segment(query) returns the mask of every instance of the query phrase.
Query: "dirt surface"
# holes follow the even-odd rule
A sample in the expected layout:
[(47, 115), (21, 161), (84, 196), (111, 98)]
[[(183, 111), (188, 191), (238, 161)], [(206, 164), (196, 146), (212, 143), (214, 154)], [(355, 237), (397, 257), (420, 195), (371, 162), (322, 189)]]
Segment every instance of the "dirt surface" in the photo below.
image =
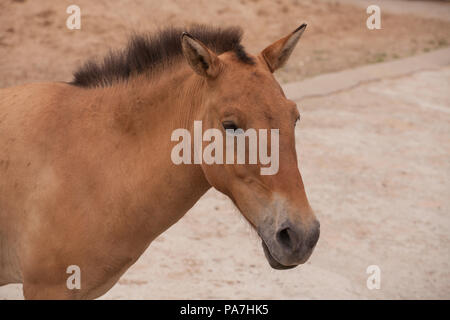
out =
[[(426, 0), (422, 1), (412, 0), (337, 0), (341, 3), (354, 5), (359, 7), (366, 8), (371, 5), (378, 5), (384, 11), (392, 13), (407, 15), (419, 16), (443, 20), (450, 21), (450, 0)], [(331, 2), (336, 2), (336, 0), (325, 0)]]
[[(425, 18), (419, 15), (426, 9), (410, 12), (406, 15), (393, 14), (381, 4), (382, 20), (382, 30), (368, 30), (366, 26), (367, 13), (364, 8), (334, 1), (303, 0), (299, 1), (245, 0), (154, 1), (140, 0), (132, 1), (80, 0), (76, 1), (60, 0), (5, 0), (0, 2), (0, 87), (35, 81), (69, 81), (74, 69), (89, 57), (97, 56), (101, 57), (111, 48), (122, 48), (131, 31), (153, 31), (166, 25), (182, 26), (193, 23), (204, 23), (220, 25), (239, 25), (245, 30), (244, 43), (250, 52), (257, 53), (270, 43), (292, 31), (304, 21), (309, 24), (301, 43), (286, 68), (277, 74), (281, 82), (289, 82), (321, 73), (325, 73), (365, 64), (387, 61), (450, 45), (450, 21)], [(67, 17), (66, 8), (75, 2), (81, 9), (81, 30), (68, 30), (65, 25)], [(439, 3), (443, 11), (447, 9), (450, 3)]]
[[(292, 270), (278, 271), (271, 269), (266, 261), (258, 238), (226, 197), (212, 189), (176, 224), (157, 239), (138, 261), (102, 299), (306, 299), (325, 298), (330, 299), (425, 298), (450, 299), (450, 163), (449, 159), (450, 141), (450, 66), (438, 70), (417, 72), (410, 75), (377, 81), (350, 89), (316, 98), (307, 98), (297, 102), (303, 117), (295, 132), (300, 166), (310, 202), (321, 222), (321, 237), (313, 255), (306, 264)], [(366, 270), (369, 265), (378, 265), (381, 271), (381, 289), (369, 290), (366, 285), (367, 277)], [(0, 298), (17, 299), (22, 297), (20, 284), (0, 287)]]
[[(265, 260), (259, 239), (226, 197), (215, 191), (208, 192), (182, 220), (156, 241), (139, 261), (104, 298), (132, 298), (265, 299), (308, 299), (321, 298), (368, 299), (383, 298), (387, 299), (450, 298), (450, 93), (450, 66), (436, 71), (424, 71), (401, 77), (377, 81), (335, 94), (298, 101), (302, 117), (296, 136), (300, 167), (310, 201), (321, 223), (321, 238), (313, 255), (306, 265), (287, 271), (277, 271), (270, 268)], [(369, 290), (366, 285), (367, 277), (366, 270), (369, 265), (378, 265), (381, 271), (381, 290)]]
[[(225, 196), (211, 190), (176, 224), (158, 238), (103, 299), (239, 299), (394, 298), (450, 298), (450, 94), (450, 66), (436, 70), (422, 71), (393, 78), (381, 79), (319, 97), (297, 100), (303, 118), (295, 130), (300, 167), (309, 199), (321, 223), (321, 238), (310, 260), (304, 265), (291, 270), (278, 271), (271, 269), (265, 259), (259, 239)], [(72, 69), (90, 55), (106, 53), (107, 47), (123, 46), (129, 29), (153, 29), (161, 23), (211, 22), (242, 25), (246, 31), (245, 42), (249, 48), (258, 48), (292, 29), (298, 20), (310, 22), (302, 46), (286, 70), (278, 75), (281, 79), (291, 80), (381, 60), (388, 60), (447, 45), (449, 34), (448, 22), (384, 13), (383, 31), (364, 30), (366, 12), (348, 5), (307, 1), (287, 2), (265, 1), (200, 1), (194, 4), (182, 1), (161, 4), (143, 1), (122, 1), (116, 6), (106, 5), (106, 1), (78, 1), (84, 16), (81, 32), (65, 30), (65, 11), (68, 1), (36, 1), (8, 1), (0, 3), (0, 86), (40, 80), (69, 80)], [(368, 290), (366, 268), (370, 265), (379, 265), (381, 272), (381, 290)], [(22, 299), (21, 285), (0, 286), (0, 299)], [(375, 59), (379, 53), (385, 53), (382, 59)]]

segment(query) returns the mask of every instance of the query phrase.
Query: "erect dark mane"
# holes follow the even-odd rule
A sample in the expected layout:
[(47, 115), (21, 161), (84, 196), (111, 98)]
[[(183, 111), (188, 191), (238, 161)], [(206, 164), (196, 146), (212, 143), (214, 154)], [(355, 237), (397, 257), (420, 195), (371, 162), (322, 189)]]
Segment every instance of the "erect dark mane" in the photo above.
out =
[(182, 55), (181, 38), (182, 33), (186, 31), (193, 36), (201, 41), (209, 48), (217, 54), (219, 54), (229, 51), (234, 51), (238, 59), (243, 62), (249, 64), (254, 64), (253, 60), (248, 56), (240, 43), (242, 36), (242, 30), (237, 27), (221, 28), (202, 25), (195, 25), (187, 30), (185, 29), (169, 27), (153, 34), (136, 35), (132, 36), (126, 48), (120, 51), (112, 51), (99, 63), (90, 60), (74, 73), (74, 78), (71, 84), (82, 87), (102, 87), (109, 86), (115, 82), (128, 79), (133, 75), (151, 71), (161, 65), (167, 65), (178, 57)]

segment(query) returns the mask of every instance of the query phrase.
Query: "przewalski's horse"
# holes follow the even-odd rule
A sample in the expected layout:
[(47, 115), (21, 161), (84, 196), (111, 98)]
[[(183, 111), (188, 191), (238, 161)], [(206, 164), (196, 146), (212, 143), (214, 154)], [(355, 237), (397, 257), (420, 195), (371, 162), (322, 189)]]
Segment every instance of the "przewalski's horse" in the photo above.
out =
[[(266, 258), (274, 269), (294, 268), (308, 259), (319, 237), (319, 225), (309, 205), (297, 164), (294, 130), (299, 114), (295, 103), (287, 99), (272, 73), (285, 64), (307, 25), (302, 25), (292, 33), (274, 43), (255, 56), (246, 53), (240, 43), (241, 33), (239, 28), (192, 27), (188, 33), (171, 27), (152, 36), (135, 36), (124, 51), (110, 54), (101, 64), (88, 63), (76, 73), (72, 83), (38, 83), (0, 90), (0, 284), (23, 283), (24, 298), (94, 298), (104, 294), (139, 257), (154, 239), (182, 217), (209, 188), (214, 187), (229, 197), (261, 237)], [(229, 129), (279, 129), (279, 171), (273, 175), (260, 175), (261, 164), (174, 164), (171, 160), (171, 133), (180, 127), (192, 131), (195, 120), (202, 121), (204, 128)], [(69, 265), (79, 266), (81, 273), (81, 289), (69, 290), (66, 283), (69, 276), (66, 272)]]

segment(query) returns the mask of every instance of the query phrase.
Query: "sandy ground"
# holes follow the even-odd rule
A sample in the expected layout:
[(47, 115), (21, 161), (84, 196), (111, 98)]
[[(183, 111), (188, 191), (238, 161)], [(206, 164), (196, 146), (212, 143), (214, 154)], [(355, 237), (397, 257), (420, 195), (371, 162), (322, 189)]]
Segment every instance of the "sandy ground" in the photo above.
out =
[[(285, 69), (276, 74), (281, 82), (289, 82), (322, 73), (335, 71), (366, 64), (392, 60), (450, 45), (450, 21), (431, 18), (423, 12), (428, 12), (427, 6), (409, 10), (406, 14), (399, 14), (399, 7), (410, 7), (403, 4), (395, 6), (381, 4), (382, 30), (368, 30), (366, 26), (367, 15), (364, 7), (336, 1), (301, 0), (195, 0), (152, 1), (148, 0), (123, 1), (99, 0), (94, 1), (82, 0), (73, 1), (65, 0), (2, 0), (0, 6), (0, 87), (35, 81), (69, 81), (74, 69), (89, 57), (102, 56), (111, 48), (122, 48), (131, 31), (153, 31), (165, 25), (183, 26), (193, 23), (204, 23), (220, 25), (239, 25), (245, 30), (244, 43), (250, 52), (257, 53), (270, 43), (289, 33), (302, 23), (307, 22), (308, 28), (299, 47)], [(68, 30), (65, 25), (67, 17), (66, 8), (75, 3), (80, 7), (82, 16), (81, 30)], [(429, 10), (435, 13), (437, 5), (444, 13), (450, 7), (450, 3), (433, 3)]]
[[(265, 259), (258, 238), (226, 197), (212, 189), (177, 223), (155, 241), (139, 260), (102, 299), (210, 299), (247, 298), (251, 299), (380, 298), (450, 298), (450, 93), (450, 66), (436, 70), (422, 71), (399, 77), (382, 79), (318, 97), (298, 100), (303, 119), (296, 130), (300, 166), (310, 202), (321, 223), (321, 238), (310, 260), (303, 266), (285, 272), (271, 269)], [(447, 21), (386, 13), (385, 26), (384, 35), (370, 34), (374, 47), (367, 46), (368, 31), (352, 27), (354, 23), (362, 23), (356, 12), (364, 18), (366, 14), (352, 5), (306, 1), (231, 1), (235, 6), (227, 6), (228, 1), (217, 1), (211, 6), (202, 1), (191, 5), (180, 0), (163, 6), (143, 1), (121, 1), (114, 7), (106, 5), (106, 1), (78, 1), (81, 7), (87, 7), (84, 35), (64, 29), (65, 1), (42, 1), (38, 7), (35, 1), (8, 1), (0, 3), (0, 86), (40, 80), (69, 80), (72, 68), (89, 56), (104, 53), (107, 47), (123, 44), (128, 27), (149, 28), (162, 21), (175, 22), (212, 21), (242, 25), (247, 31), (248, 48), (256, 47), (290, 30), (297, 20), (320, 21), (303, 40), (305, 44), (284, 73), (277, 75), (287, 81), (373, 62), (373, 54), (387, 52), (382, 60), (390, 60), (447, 45), (450, 29)], [(369, 290), (366, 285), (368, 265), (378, 265), (381, 270), (381, 290)], [(22, 299), (21, 285), (0, 286), (0, 299)], [(326, 50), (327, 58), (318, 62), (315, 50)], [(417, 28), (412, 21), (427, 21)], [(287, 4), (289, 9), (283, 14), (282, 6)], [(258, 8), (268, 14), (258, 14)], [(146, 10), (136, 10), (140, 5)], [(195, 9), (204, 6), (201, 12)]]
[[(212, 189), (177, 223), (155, 241), (134, 266), (129, 269), (114, 288), (101, 298), (106, 299), (274, 299), (357, 298), (370, 299), (381, 298), (398, 299), (431, 298), (450, 299), (450, 163), (449, 159), (450, 141), (450, 65), (437, 70), (415, 72), (409, 75), (375, 81), (321, 97), (303, 99), (298, 102), (302, 116), (301, 124), (297, 128), (296, 135), (300, 166), (311, 204), (321, 222), (321, 238), (310, 260), (304, 265), (292, 270), (278, 271), (271, 269), (266, 262), (258, 238), (226, 197)], [(381, 289), (368, 290), (366, 268), (370, 265), (378, 265), (381, 270)], [(0, 298), (16, 299), (22, 297), (20, 284), (0, 287)]]
[[(360, 7), (366, 8), (370, 5), (378, 5), (383, 11), (386, 10), (387, 12), (405, 15), (421, 16), (424, 17), (433, 18), (450, 21), (450, 9), (449, 0), (426, 0), (422, 1), (410, 0), (337, 0), (343, 4), (349, 4)], [(325, 0), (331, 2), (336, 2), (336, 0)], [(448, 2), (446, 4), (442, 2)]]
[[(297, 269), (281, 272), (270, 269), (264, 258), (259, 241), (227, 199), (217, 192), (211, 191), (177, 224), (152, 245), (136, 266), (132, 268), (104, 298), (253, 298), (263, 299), (280, 298), (289, 299), (330, 298), (450, 298), (450, 163), (449, 159), (450, 141), (450, 66), (441, 70), (420, 72), (410, 76), (376, 82), (336, 94), (298, 101), (303, 118), (296, 134), (301, 169), (310, 201), (321, 223), (321, 239), (310, 261)], [(366, 268), (370, 265), (378, 265), (381, 270), (381, 290), (368, 290)]]

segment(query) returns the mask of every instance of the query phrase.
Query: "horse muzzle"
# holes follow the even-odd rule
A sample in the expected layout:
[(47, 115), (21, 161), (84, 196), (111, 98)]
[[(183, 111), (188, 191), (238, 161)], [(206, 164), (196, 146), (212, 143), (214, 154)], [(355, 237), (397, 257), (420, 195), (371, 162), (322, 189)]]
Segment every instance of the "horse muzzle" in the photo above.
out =
[(316, 219), (311, 227), (306, 230), (302, 226), (298, 227), (289, 221), (286, 221), (280, 225), (275, 232), (269, 232), (261, 230), (259, 233), (262, 240), (262, 244), (266, 258), (272, 268), (280, 270), (293, 268), (306, 262), (312, 253), (320, 235), (320, 224)]

